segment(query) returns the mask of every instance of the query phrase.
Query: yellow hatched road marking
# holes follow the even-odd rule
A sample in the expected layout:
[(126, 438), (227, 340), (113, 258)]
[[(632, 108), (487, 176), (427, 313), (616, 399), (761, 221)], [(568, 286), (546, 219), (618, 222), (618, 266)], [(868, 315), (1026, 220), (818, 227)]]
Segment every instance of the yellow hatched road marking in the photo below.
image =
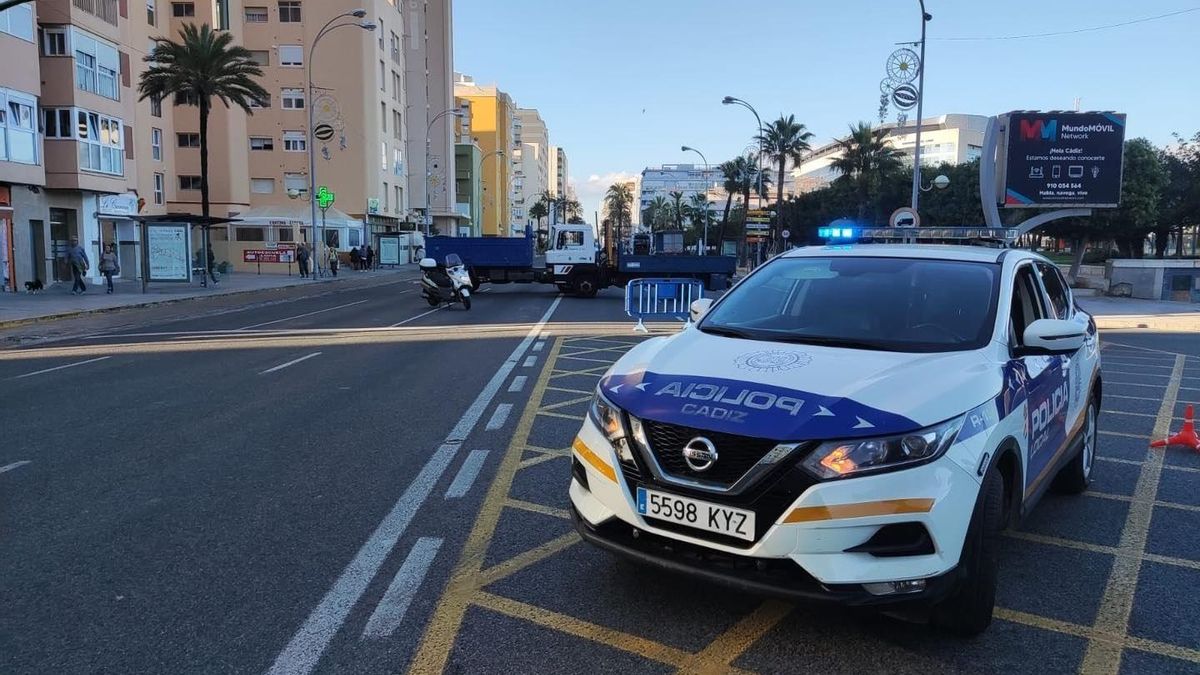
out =
[(568, 510), (513, 498), (510, 497), (506, 502), (506, 506), (518, 509), (564, 519), (570, 519), (570, 513)]
[(594, 392), (570, 388), (553, 386), (547, 386), (546, 391), (553, 391), (586, 395), (591, 396)]
[(1133, 434), (1129, 433), (1105, 430), (1098, 430), (1099, 434), (1112, 436), (1132, 438), (1149, 441), (1149, 438), (1144, 434)]
[(572, 415), (542, 410), (538, 410), (536, 414), (543, 416), (559, 418), (581, 422), (586, 418), (582, 415)]
[(591, 401), (592, 397), (589, 395), (568, 400), (544, 405), (540, 407), (540, 411), (543, 412), (554, 410), (572, 405)]
[(569, 359), (591, 363), (599, 363), (611, 366), (618, 359), (602, 359), (590, 358), (568, 354), (562, 354), (559, 359)]
[(1096, 460), (1117, 463), (1133, 465), (1141, 465), (1143, 461), (1132, 460), (1121, 458), (1119, 458), (1096, 456)]
[(776, 600), (768, 600), (716, 638), (700, 652), (689, 658), (687, 662), (679, 667), (681, 673), (705, 675), (730, 672), (732, 662), (739, 658), (755, 643), (787, 616), (793, 609), (792, 605)]
[(481, 589), (489, 585), (516, 573), (582, 541), (576, 532), (573, 530), (568, 533), (532, 549), (523, 552), (512, 558), (487, 569), (480, 571), (477, 582), (477, 588)]
[[(1119, 653), (1123, 646), (1194, 663), (1200, 663), (1200, 651), (1171, 644), (1128, 635), (1117, 635), (1100, 631), (1090, 627), (1006, 608), (997, 607), (994, 614), (996, 618), (1041, 629), (1086, 638), (1096, 643), (1102, 643)], [(1087, 670), (1085, 666), (1081, 666), (1080, 673), (1091, 673), (1096, 671)]]
[[(1122, 554), (1115, 557), (1093, 628), (1095, 632), (1122, 636), (1122, 643), (1126, 637), (1141, 568), (1163, 465), (1163, 453), (1151, 453), (1141, 468), (1118, 547)], [(1080, 670), (1087, 673), (1119, 673), (1122, 651), (1120, 645), (1092, 638), (1089, 642)], [(1164, 437), (1168, 432), (1181, 383), (1186, 357), (1176, 354), (1174, 365), (1151, 437)]]

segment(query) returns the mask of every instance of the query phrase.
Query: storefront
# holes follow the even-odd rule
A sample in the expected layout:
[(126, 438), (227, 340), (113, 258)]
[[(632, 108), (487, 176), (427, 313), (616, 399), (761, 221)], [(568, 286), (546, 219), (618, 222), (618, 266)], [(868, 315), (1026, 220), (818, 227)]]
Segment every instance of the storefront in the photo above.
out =
[(0, 185), (0, 281), (5, 291), (16, 292), (16, 264), (14, 243), (13, 212), (10, 187)]
[[(235, 215), (238, 222), (228, 225), (218, 235), (218, 228), (214, 228), (214, 250), (219, 262), (226, 261), (234, 271), (258, 272), (258, 265), (244, 262), (244, 251), (264, 249), (271, 245), (313, 243), (314, 236), (309, 226), (310, 216), (309, 206), (304, 203), (255, 207)], [(340, 251), (347, 251), (367, 243), (364, 223), (334, 208), (329, 208), (318, 224), (325, 245)], [(280, 267), (276, 272), (287, 273), (286, 267)]]
[[(138, 214), (140, 204), (138, 195), (131, 193), (112, 195), (100, 195), (97, 208), (98, 234), (97, 260), (106, 245), (112, 245), (118, 259), (119, 273), (113, 276), (117, 278), (136, 279), (140, 277), (139, 237), (137, 224), (132, 218)], [(98, 272), (98, 263), (92, 266)]]

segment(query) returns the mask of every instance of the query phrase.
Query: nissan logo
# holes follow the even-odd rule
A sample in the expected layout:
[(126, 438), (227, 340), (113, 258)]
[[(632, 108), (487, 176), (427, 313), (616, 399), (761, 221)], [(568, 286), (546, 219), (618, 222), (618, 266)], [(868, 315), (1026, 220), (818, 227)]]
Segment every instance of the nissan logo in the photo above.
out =
[(685, 461), (690, 468), (697, 472), (703, 472), (711, 468), (718, 459), (718, 454), (714, 445), (709, 439), (702, 437), (696, 437), (687, 443), (682, 451)]

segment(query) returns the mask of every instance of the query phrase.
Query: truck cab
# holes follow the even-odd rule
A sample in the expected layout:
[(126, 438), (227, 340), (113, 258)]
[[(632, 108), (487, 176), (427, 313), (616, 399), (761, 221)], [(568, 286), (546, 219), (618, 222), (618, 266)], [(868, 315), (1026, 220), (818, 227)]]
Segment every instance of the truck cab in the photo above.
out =
[(546, 252), (545, 265), (554, 282), (561, 290), (579, 293), (583, 295), (593, 295), (600, 287), (601, 272), (597, 263), (598, 249), (595, 234), (591, 226), (586, 224), (558, 224), (551, 227), (550, 246)]

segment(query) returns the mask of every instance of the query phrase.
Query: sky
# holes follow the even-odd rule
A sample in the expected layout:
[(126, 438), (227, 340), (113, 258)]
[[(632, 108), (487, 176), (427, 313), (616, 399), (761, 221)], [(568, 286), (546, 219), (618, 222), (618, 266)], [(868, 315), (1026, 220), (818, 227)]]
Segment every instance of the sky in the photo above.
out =
[[(813, 146), (830, 141), (858, 119), (878, 123), (879, 87), (887, 57), (902, 42), (920, 38), (920, 9), (914, 0), (454, 0), (455, 69), (509, 93), (518, 106), (537, 108), (548, 126), (551, 142), (566, 149), (569, 174), (590, 222), (608, 185), (654, 164), (699, 162), (696, 154), (680, 152), (681, 144), (696, 147), (715, 165), (747, 149), (757, 126), (749, 110), (720, 103), (725, 94), (748, 100), (766, 121), (791, 113), (814, 133)], [(1144, 136), (1160, 146), (1170, 142), (1172, 131), (1189, 136), (1200, 130), (1200, 10), (1112, 29), (1049, 37), (969, 41), (948, 38), (1009, 36), (1082, 29), (1200, 8), (1199, 0), (925, 0), (929, 14), (924, 106), (926, 118), (947, 113), (998, 114), (1009, 110), (1072, 110), (1078, 97), (1082, 110), (1112, 110), (1128, 113), (1127, 138)]]

